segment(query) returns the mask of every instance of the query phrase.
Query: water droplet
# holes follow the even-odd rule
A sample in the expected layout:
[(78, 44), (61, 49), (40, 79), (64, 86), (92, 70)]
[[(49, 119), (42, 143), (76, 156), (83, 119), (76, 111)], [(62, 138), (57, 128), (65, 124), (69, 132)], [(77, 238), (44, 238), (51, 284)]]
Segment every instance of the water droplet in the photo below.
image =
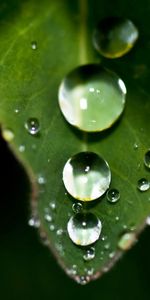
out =
[(83, 205), (81, 203), (77, 202), (78, 203), (73, 203), (72, 208), (72, 210), (75, 212), (73, 213), (78, 213), (82, 212), (83, 208)]
[[(75, 155), (68, 160), (64, 167), (63, 174), (63, 181), (66, 188), (69, 193), (75, 198), (82, 201), (91, 201), (96, 199), (103, 195), (108, 188), (110, 184), (111, 178), (111, 172), (107, 162), (103, 158), (92, 152), (82, 152)], [(86, 165), (90, 167), (90, 172), (85, 172)]]
[(60, 236), (64, 233), (63, 229), (58, 229), (56, 232), (57, 235)]
[(109, 250), (110, 246), (110, 243), (106, 243), (108, 244), (105, 244), (104, 248), (105, 250)]
[(46, 180), (44, 176), (42, 175), (38, 175), (38, 179), (37, 177), (38, 184), (43, 185), (46, 183)]
[(110, 58), (117, 58), (122, 56), (128, 52), (130, 51), (130, 50), (134, 45), (138, 37), (138, 31), (136, 27), (132, 22), (131, 20), (126, 19), (118, 17), (110, 17), (104, 19), (100, 21), (97, 27), (94, 32), (93, 37), (93, 43), (95, 48), (99, 53), (105, 57)]
[(118, 247), (122, 250), (126, 250), (130, 249), (132, 245), (136, 242), (136, 238), (135, 233), (131, 232), (127, 233), (126, 233), (122, 235), (118, 243)]
[(25, 145), (20, 145), (19, 148), (19, 150), (21, 153), (25, 151)]
[(118, 190), (116, 189), (111, 189), (107, 191), (107, 200), (112, 203), (116, 203), (120, 198), (120, 194)]
[(95, 249), (96, 248), (92, 247), (88, 249), (87, 248), (85, 255), (84, 253), (83, 258), (85, 261), (89, 261), (93, 259), (94, 259), (95, 255)]
[(105, 241), (107, 238), (107, 236), (102, 236), (101, 239), (103, 241)]
[(55, 210), (56, 208), (56, 203), (55, 202), (51, 202), (50, 201), (49, 206), (52, 210)]
[(78, 281), (76, 282), (82, 285), (86, 285), (89, 281), (89, 277), (87, 276), (80, 276), (79, 278), (78, 276), (76, 280)]
[(91, 269), (85, 269), (85, 273), (86, 272), (88, 276), (92, 276), (94, 273), (94, 268), (89, 268)]
[(137, 186), (140, 191), (142, 192), (147, 191), (150, 187), (150, 183), (147, 179), (143, 178), (139, 179), (141, 180), (138, 180)]
[(115, 219), (117, 222), (118, 222), (120, 218), (118, 217), (120, 216), (116, 216)]
[(149, 215), (146, 219), (146, 224), (150, 226), (150, 217)]
[(52, 223), (49, 228), (51, 230), (49, 231), (54, 231), (55, 229), (55, 227)]
[(139, 147), (137, 143), (134, 143), (134, 147), (133, 145), (134, 150), (137, 150)]
[(50, 214), (46, 213), (44, 216), (44, 219), (48, 222), (52, 222), (52, 216)]
[(144, 159), (144, 163), (146, 167), (150, 169), (150, 150), (148, 150), (145, 154)]
[(98, 240), (101, 232), (101, 228), (102, 228), (101, 222), (95, 215), (91, 213), (83, 214), (79, 213), (69, 219), (67, 226), (68, 233), (70, 238), (76, 245), (85, 246), (92, 244)]
[(19, 113), (19, 109), (16, 108), (14, 111), (17, 115)]
[(115, 256), (115, 252), (110, 252), (109, 254), (109, 258), (113, 258)]
[(32, 227), (39, 228), (40, 226), (40, 221), (38, 217), (33, 217), (29, 219), (28, 224), (28, 225)]
[(11, 142), (14, 138), (15, 135), (14, 134), (12, 130), (7, 128), (3, 128), (2, 132), (2, 136), (6, 142)]
[(115, 121), (119, 118), (124, 109), (125, 103), (126, 88), (122, 80), (114, 73), (101, 67), (100, 65), (96, 64), (91, 64), (87, 65), (81, 66), (75, 69), (67, 75), (60, 85), (59, 94), (59, 102), (60, 108), (64, 116), (69, 123), (74, 126), (81, 130), (89, 132), (95, 132), (102, 131), (112, 126)]
[(37, 48), (37, 42), (36, 41), (32, 41), (31, 44), (31, 48), (34, 50), (38, 49)]
[(40, 125), (38, 119), (34, 118), (30, 118), (26, 121), (28, 122), (25, 122), (25, 127), (29, 134), (30, 133), (32, 135), (37, 135), (39, 133), (40, 129)]

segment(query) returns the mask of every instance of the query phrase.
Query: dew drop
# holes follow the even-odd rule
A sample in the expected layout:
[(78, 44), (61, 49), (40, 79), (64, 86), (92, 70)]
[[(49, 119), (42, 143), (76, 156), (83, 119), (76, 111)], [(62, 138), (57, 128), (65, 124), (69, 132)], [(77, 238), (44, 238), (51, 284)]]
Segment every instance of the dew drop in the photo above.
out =
[(134, 143), (133, 147), (135, 151), (136, 150), (139, 148), (138, 144)]
[(2, 136), (6, 142), (11, 142), (14, 138), (15, 135), (14, 134), (12, 130), (7, 128), (4, 128), (2, 131)]
[(77, 283), (81, 284), (82, 285), (86, 285), (89, 281), (89, 277), (87, 276), (81, 276), (77, 278)]
[(94, 214), (90, 213), (83, 214), (79, 213), (72, 217), (71, 217), (69, 221), (68, 220), (67, 228), (70, 239), (77, 245), (82, 246), (87, 246), (92, 244), (98, 240), (100, 236), (101, 230), (102, 227), (101, 222)]
[(55, 202), (51, 202), (50, 201), (49, 206), (52, 210), (55, 210), (56, 208), (56, 203)]
[[(63, 181), (66, 188), (69, 194), (75, 198), (82, 201), (91, 201), (96, 199), (103, 195), (109, 187), (111, 179), (111, 172), (108, 164), (103, 158), (96, 154), (92, 152), (82, 152), (75, 155), (68, 160), (64, 167), (63, 172)], [(88, 166), (90, 167), (90, 172), (85, 172), (85, 168)]]
[(37, 118), (30, 118), (26, 121), (28, 122), (25, 122), (25, 127), (29, 134), (33, 135), (37, 135), (38, 134), (40, 130), (40, 126), (39, 122)]
[(19, 148), (19, 150), (21, 153), (25, 151), (25, 145), (20, 145)]
[(110, 252), (109, 254), (109, 258), (113, 258), (115, 256), (115, 252)]
[(73, 203), (72, 208), (72, 210), (75, 212), (73, 213), (78, 213), (82, 212), (83, 208), (83, 205), (79, 202), (75, 203)]
[(58, 229), (56, 232), (57, 236), (61, 236), (63, 233), (64, 232), (63, 229)]
[(85, 261), (89, 261), (93, 259), (94, 259), (95, 255), (95, 249), (96, 248), (92, 247), (88, 249), (87, 248), (85, 255), (84, 253), (83, 258)]
[(34, 50), (38, 49), (37, 48), (37, 42), (36, 41), (32, 41), (31, 44), (31, 48)]
[(19, 109), (16, 108), (14, 111), (17, 115), (19, 113)]
[(101, 239), (103, 241), (107, 240), (107, 236), (102, 236)]
[(143, 178), (142, 177), (139, 181), (138, 179), (137, 188), (142, 192), (147, 191), (150, 187), (150, 183), (147, 179)]
[(68, 74), (62, 82), (59, 89), (59, 102), (60, 108), (66, 120), (72, 125), (76, 127), (81, 130), (88, 132), (95, 132), (102, 131), (112, 126), (115, 121), (119, 118), (124, 109), (125, 103), (126, 88), (123, 81), (113, 72), (103, 68), (97, 64), (90, 64), (88, 65), (80, 66)]
[(105, 244), (104, 248), (105, 250), (109, 250), (110, 246), (110, 243), (106, 243), (108, 244)]
[(94, 268), (90, 268), (90, 269), (85, 268), (85, 273), (89, 276), (90, 276), (94, 274)]
[(38, 176), (37, 180), (39, 185), (44, 185), (46, 182), (46, 180), (44, 176), (42, 175), (38, 175)]
[(120, 198), (120, 194), (118, 190), (116, 189), (111, 189), (107, 191), (107, 200), (111, 203), (116, 203)]
[(126, 19), (119, 17), (111, 17), (101, 20), (99, 23), (93, 34), (93, 43), (95, 48), (99, 53), (105, 57), (110, 58), (117, 58), (122, 56), (130, 51), (130, 50), (134, 45), (137, 39), (139, 34), (137, 29), (136, 27), (131, 20)]
[(122, 235), (118, 243), (118, 247), (122, 250), (126, 250), (130, 249), (132, 245), (136, 242), (136, 238), (135, 233), (131, 232), (127, 233), (126, 233)]
[(120, 216), (116, 216), (115, 219), (116, 222), (118, 222), (120, 218), (118, 217)]
[(46, 213), (44, 216), (44, 219), (48, 222), (52, 222), (52, 216), (50, 214)]
[(147, 168), (150, 169), (150, 150), (148, 150), (145, 154), (144, 159), (144, 163)]
[(33, 217), (29, 219), (28, 224), (28, 225), (32, 227), (39, 228), (40, 226), (40, 221), (38, 217)]
[(54, 231), (55, 229), (55, 227), (52, 223), (49, 228), (51, 230), (49, 231)]

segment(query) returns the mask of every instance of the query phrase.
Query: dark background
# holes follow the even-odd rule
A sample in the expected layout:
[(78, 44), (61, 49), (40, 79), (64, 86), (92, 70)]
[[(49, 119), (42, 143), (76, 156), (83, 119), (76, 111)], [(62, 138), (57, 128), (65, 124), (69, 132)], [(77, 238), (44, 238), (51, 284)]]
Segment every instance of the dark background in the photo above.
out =
[(134, 248), (124, 255), (123, 259), (118, 262), (114, 268), (100, 279), (85, 286), (80, 286), (67, 277), (61, 269), (49, 251), (41, 244), (37, 233), (35, 229), (31, 228), (26, 224), (29, 217), (29, 184), (22, 168), (16, 161), (10, 152), (2, 139), (0, 139), (1, 192), (0, 203), (0, 299), (11, 300), (25, 299), (32, 300), (50, 299), (52, 298), (57, 299), (61, 298), (66, 300), (75, 299), (120, 299), (118, 300), (130, 299), (134, 300), (143, 299), (148, 300), (150, 297), (150, 228), (146, 229), (141, 236), (139, 241)]

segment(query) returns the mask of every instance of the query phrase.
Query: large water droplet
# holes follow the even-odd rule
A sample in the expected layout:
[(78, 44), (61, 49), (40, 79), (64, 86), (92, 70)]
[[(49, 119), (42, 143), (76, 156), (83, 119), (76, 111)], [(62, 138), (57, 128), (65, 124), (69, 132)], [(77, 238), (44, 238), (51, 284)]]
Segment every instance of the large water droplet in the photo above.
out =
[(83, 214), (80, 213), (70, 218), (69, 222), (68, 220), (67, 228), (70, 239), (77, 245), (82, 246), (87, 246), (94, 243), (95, 242), (99, 239), (102, 227), (101, 222), (95, 215), (91, 213)]
[(118, 190), (116, 189), (111, 189), (107, 191), (107, 200), (112, 203), (116, 203), (120, 198), (120, 194)]
[(75, 213), (79, 213), (82, 212), (83, 208), (83, 205), (81, 203), (77, 202), (78, 203), (73, 203), (72, 208), (72, 209)]
[(125, 104), (125, 100), (126, 88), (122, 80), (114, 73), (101, 67), (100, 65), (94, 64), (87, 65), (81, 66), (75, 69), (67, 75), (60, 85), (59, 94), (59, 102), (60, 108), (64, 116), (69, 123), (74, 126), (84, 131), (90, 132), (94, 132), (101, 131), (110, 127), (119, 117), (123, 111)]
[(2, 136), (6, 142), (11, 142), (14, 138), (15, 135), (14, 134), (12, 130), (7, 128), (4, 128), (2, 131)]
[(96, 248), (92, 247), (88, 249), (87, 248), (85, 255), (84, 253), (83, 258), (85, 261), (89, 261), (93, 259), (94, 259), (95, 255), (95, 249)]
[(30, 118), (30, 120), (29, 118), (25, 124), (25, 128), (27, 129), (28, 133), (30, 133), (32, 135), (37, 135), (39, 133), (40, 129), (40, 125), (38, 119), (34, 118)]
[(121, 237), (118, 243), (118, 247), (122, 250), (126, 250), (130, 249), (132, 245), (136, 242), (136, 238), (135, 233), (131, 232), (127, 233), (124, 233)]
[(122, 56), (128, 52), (130, 51), (130, 50), (134, 45), (138, 37), (138, 31), (134, 24), (133, 24), (131, 20), (126, 19), (118, 17), (110, 17), (104, 19), (100, 21), (97, 27), (94, 32), (93, 37), (93, 42), (94, 46), (99, 53), (105, 57), (110, 58), (117, 58)]
[(150, 169), (150, 150), (148, 150), (145, 154), (144, 159), (144, 163), (146, 167)]
[(138, 180), (137, 186), (140, 191), (142, 192), (147, 191), (150, 187), (150, 183), (147, 179), (143, 178), (139, 179), (141, 180)]
[[(82, 152), (75, 155), (68, 160), (64, 167), (63, 174), (63, 181), (65, 186), (67, 190), (73, 197), (82, 201), (91, 201), (96, 199), (103, 195), (109, 187), (111, 179), (111, 174), (110, 169), (107, 162), (103, 158), (96, 154), (92, 152)], [(87, 166), (89, 167), (89, 172), (86, 171)]]

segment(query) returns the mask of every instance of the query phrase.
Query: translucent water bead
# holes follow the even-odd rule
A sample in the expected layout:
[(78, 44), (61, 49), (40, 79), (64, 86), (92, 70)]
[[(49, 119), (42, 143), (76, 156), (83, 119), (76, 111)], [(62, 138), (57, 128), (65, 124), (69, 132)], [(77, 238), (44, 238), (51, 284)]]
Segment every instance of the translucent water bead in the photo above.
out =
[(63, 170), (63, 181), (68, 193), (76, 199), (83, 201), (91, 201), (96, 199), (103, 195), (109, 187), (111, 179), (111, 172), (108, 163), (101, 157), (95, 153), (91, 152), (80, 152), (69, 159), (66, 163)]
[(88, 132), (97, 132), (102, 131), (112, 126), (115, 121), (119, 118), (124, 109), (125, 104), (126, 88), (124, 82), (113, 72), (103, 68), (97, 64), (89, 64), (82, 66), (78, 67), (72, 71), (65, 77), (60, 86), (59, 91), (59, 102), (60, 108), (66, 120), (72, 125), (76, 127), (81, 130)]
[(99, 23), (93, 34), (93, 42), (94, 46), (99, 53), (105, 57), (110, 58), (117, 58), (122, 56), (125, 54), (130, 51), (130, 50), (134, 45), (137, 39), (139, 34), (137, 29), (136, 27), (131, 20), (126, 19), (119, 17), (110, 17), (102, 20)]
[(102, 227), (101, 222), (94, 214), (90, 213), (83, 214), (79, 213), (70, 218), (69, 222), (68, 220), (67, 228), (70, 239), (77, 245), (82, 246), (86, 246), (90, 245), (94, 243), (99, 239)]

